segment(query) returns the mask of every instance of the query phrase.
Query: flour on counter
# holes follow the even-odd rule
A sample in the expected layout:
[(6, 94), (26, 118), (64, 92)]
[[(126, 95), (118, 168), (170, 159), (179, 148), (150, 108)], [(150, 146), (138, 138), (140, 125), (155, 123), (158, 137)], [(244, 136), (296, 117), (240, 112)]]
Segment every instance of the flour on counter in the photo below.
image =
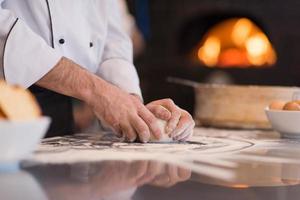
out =
[[(300, 154), (300, 142), (279, 139), (277, 134), (260, 131), (239, 131), (212, 129), (196, 128), (194, 136), (187, 142), (177, 143), (125, 143), (111, 134), (80, 134), (72, 136), (59, 137), (44, 139), (32, 158), (28, 159), (25, 163), (66, 163), (99, 162), (107, 160), (122, 160), (126, 161), (145, 160), (152, 160), (169, 163), (188, 168), (200, 174), (220, 179), (227, 179), (234, 178), (233, 170), (239, 161), (258, 162), (291, 162), (296, 157), (298, 158)], [(288, 147), (294, 147), (293, 151), (299, 152), (299, 154), (291, 153)], [(285, 145), (289, 142), (289, 146)], [(293, 154), (295, 156), (290, 158)]]

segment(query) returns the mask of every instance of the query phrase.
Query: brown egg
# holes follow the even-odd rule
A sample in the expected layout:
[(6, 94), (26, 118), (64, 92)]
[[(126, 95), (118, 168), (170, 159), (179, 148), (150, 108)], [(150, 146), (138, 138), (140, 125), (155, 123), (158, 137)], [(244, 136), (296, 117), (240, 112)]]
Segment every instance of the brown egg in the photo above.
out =
[(291, 102), (289, 102), (284, 105), (283, 110), (296, 111), (300, 111), (300, 105), (297, 103), (293, 101)]
[(294, 100), (296, 101), (292, 101), (300, 105), (300, 100)]
[(274, 110), (283, 110), (284, 105), (285, 107), (286, 102), (277, 100), (275, 101), (274, 101), (269, 105), (269, 109)]

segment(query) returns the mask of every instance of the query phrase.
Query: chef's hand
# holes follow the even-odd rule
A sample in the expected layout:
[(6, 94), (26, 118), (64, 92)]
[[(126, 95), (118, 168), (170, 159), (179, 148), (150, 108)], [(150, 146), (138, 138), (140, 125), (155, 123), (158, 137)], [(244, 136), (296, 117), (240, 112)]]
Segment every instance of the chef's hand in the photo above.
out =
[(96, 115), (101, 121), (109, 125), (114, 131), (120, 135), (124, 135), (128, 141), (132, 142), (139, 138), (141, 142), (148, 142), (150, 138), (150, 134), (153, 134), (158, 140), (161, 136), (161, 132), (156, 122), (156, 118), (143, 104), (138, 98), (125, 92), (113, 85), (106, 83), (103, 88), (96, 89), (91, 100), (90, 104), (93, 108)]
[(148, 173), (148, 166), (150, 161), (135, 161), (131, 162), (117, 161), (105, 161), (99, 165), (99, 163), (93, 166), (92, 167), (95, 172), (94, 174), (90, 175), (89, 179), (91, 187), (91, 191), (99, 197), (110, 196), (119, 192), (144, 185), (154, 179), (154, 175)]
[(135, 161), (131, 162), (117, 161), (108, 161), (103, 163), (100, 168), (101, 170), (90, 176), (96, 192), (102, 191), (103, 195), (105, 190), (108, 193), (121, 191), (130, 188), (135, 187), (139, 187), (148, 184), (160, 187), (169, 187), (173, 186), (177, 183), (187, 181), (191, 176), (191, 170), (179, 167), (172, 164), (167, 164), (156, 161)]
[(153, 101), (146, 105), (146, 106), (156, 117), (166, 121), (168, 121), (166, 129), (166, 133), (171, 135), (172, 138), (179, 141), (186, 141), (193, 133), (193, 128), (194, 130), (195, 123), (191, 115), (186, 111), (180, 108), (170, 99), (163, 99), (161, 100)]
[[(183, 182), (189, 180), (191, 176), (191, 170), (189, 169), (182, 168), (177, 166), (168, 164), (165, 164), (161, 166), (163, 167), (157, 172), (160, 172), (155, 177), (150, 183), (151, 185), (168, 188), (173, 186), (180, 182)], [(159, 165), (155, 167), (157, 167), (162, 164), (158, 163), (156, 164)]]

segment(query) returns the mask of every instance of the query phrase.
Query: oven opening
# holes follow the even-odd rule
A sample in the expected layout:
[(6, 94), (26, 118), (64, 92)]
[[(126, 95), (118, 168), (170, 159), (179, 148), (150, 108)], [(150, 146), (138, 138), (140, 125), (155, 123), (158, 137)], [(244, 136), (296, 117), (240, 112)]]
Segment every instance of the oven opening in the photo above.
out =
[(276, 63), (277, 57), (275, 50), (271, 42), (266, 33), (256, 24), (248, 18), (242, 17), (244, 18), (229, 18), (221, 21), (209, 28), (202, 38), (196, 50), (196, 56), (203, 66), (219, 68), (237, 68), (260, 67), (270, 67)]

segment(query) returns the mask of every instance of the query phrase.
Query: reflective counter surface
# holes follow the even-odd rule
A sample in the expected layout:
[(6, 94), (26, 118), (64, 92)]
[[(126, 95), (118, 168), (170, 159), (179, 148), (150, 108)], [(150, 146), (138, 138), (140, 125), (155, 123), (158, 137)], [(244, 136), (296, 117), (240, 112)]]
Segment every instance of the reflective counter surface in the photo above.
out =
[(195, 135), (188, 143), (156, 144), (123, 143), (108, 134), (102, 135), (90, 135), (82, 134), (71, 136), (45, 139), (32, 157), (21, 163), (21, 171), (12, 170), (0, 173), (0, 199), (39, 199), (43, 200), (50, 199), (61, 200), (76, 199), (92, 200), (106, 199), (110, 200), (121, 199), (145, 200), (150, 199), (206, 199), (221, 199), (225, 200), (244, 199), (258, 200), (265, 199), (300, 199), (300, 140), (281, 139), (278, 133), (262, 131), (247, 131), (195, 128)]

